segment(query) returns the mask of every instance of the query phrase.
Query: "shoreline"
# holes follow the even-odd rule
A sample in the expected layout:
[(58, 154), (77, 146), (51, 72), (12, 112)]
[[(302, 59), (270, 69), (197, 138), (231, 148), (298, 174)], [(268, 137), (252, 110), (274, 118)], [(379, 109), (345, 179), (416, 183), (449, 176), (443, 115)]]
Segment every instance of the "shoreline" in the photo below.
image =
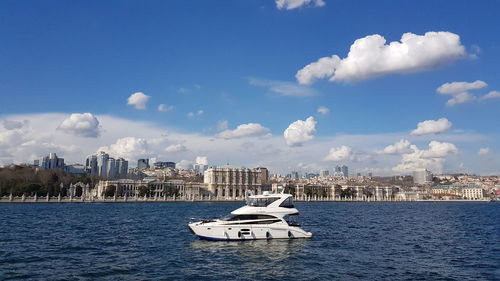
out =
[[(26, 198), (18, 197), (9, 198), (9, 197), (0, 198), (0, 204), (5, 203), (11, 203), (15, 204), (24, 203), (64, 203), (62, 204), (71, 203), (172, 203), (179, 202), (184, 203), (188, 202), (223, 203), (228, 203), (245, 202), (245, 200), (229, 199), (215, 199), (207, 200), (209, 199), (189, 200), (185, 199), (143, 198), (95, 198), (91, 199), (69, 198), (49, 197), (51, 198), (43, 197), (36, 198), (30, 197)], [(406, 202), (465, 202), (469, 203), (480, 202), (484, 203), (492, 201), (490, 199), (472, 200), (442, 200), (430, 199), (428, 200), (407, 200), (403, 201), (389, 200), (293, 200), (296, 202), (309, 202), (313, 203), (318, 202), (357, 202), (361, 203), (364, 202), (368, 203), (389, 202), (393, 203)]]

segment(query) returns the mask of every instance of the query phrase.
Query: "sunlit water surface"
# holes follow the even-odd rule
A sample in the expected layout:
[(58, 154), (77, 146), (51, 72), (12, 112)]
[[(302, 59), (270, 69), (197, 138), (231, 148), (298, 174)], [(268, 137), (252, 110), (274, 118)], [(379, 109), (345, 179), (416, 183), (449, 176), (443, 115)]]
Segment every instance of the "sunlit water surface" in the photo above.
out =
[(240, 203), (174, 203), (60, 204), (0, 204), (0, 280), (22, 279), (43, 280), (314, 280), (500, 280), (500, 203), (338, 203), (296, 203), (301, 213), (302, 228), (313, 233), (313, 240), (282, 240), (231, 242), (212, 242), (199, 240), (190, 233), (186, 225), (191, 217), (211, 218), (224, 216), (241, 205)]

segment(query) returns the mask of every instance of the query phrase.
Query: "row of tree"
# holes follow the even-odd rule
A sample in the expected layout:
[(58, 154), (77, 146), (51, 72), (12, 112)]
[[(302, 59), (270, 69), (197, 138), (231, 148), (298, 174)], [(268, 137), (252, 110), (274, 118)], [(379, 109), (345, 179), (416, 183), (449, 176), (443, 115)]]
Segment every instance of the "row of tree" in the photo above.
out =
[(31, 167), (23, 165), (14, 165), (3, 168), (0, 168), (0, 196), (5, 196), (11, 194), (15, 196), (20, 196), (24, 194), (32, 197), (35, 193), (41, 196), (44, 196), (48, 193), (54, 196), (60, 194), (64, 197), (67, 189), (71, 183), (81, 182), (85, 184), (88, 184), (93, 187), (100, 180), (99, 177), (88, 175), (78, 175), (67, 173), (62, 170), (57, 169), (51, 170), (36, 170)]

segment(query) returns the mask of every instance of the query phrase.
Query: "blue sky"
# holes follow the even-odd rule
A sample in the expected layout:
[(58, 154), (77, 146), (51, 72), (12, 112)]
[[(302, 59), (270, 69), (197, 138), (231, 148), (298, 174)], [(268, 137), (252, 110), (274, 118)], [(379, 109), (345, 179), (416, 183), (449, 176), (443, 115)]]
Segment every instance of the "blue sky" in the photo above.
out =
[[(404, 153), (381, 155), (380, 150), (403, 139), (424, 150), (431, 141), (454, 144), (455, 148), (438, 157), (421, 156), (431, 162), (417, 160), (408, 167), (483, 173), (498, 173), (500, 98), (481, 99), (485, 94), (500, 90), (498, 67), (500, 60), (499, 1), (372, 1), (325, 0), (321, 6), (316, 1), (296, 0), (305, 4), (293, 9), (280, 8), (274, 0), (242, 1), (1, 1), (0, 6), (0, 120), (17, 121), (28, 120), (26, 128), (2, 128), (0, 163), (25, 162), (57, 149), (69, 160), (76, 161), (100, 148), (106, 148), (117, 156), (167, 158), (177, 161), (194, 161), (195, 156), (207, 156), (210, 164), (268, 165), (278, 173), (293, 169), (317, 170), (339, 164), (348, 164), (361, 172), (371, 170), (384, 174), (408, 172), (394, 169), (404, 158)], [(388, 42), (400, 41), (403, 34), (409, 32), (420, 36), (433, 31), (459, 35), (458, 46), (464, 49), (462, 55), (446, 58), (446, 50), (438, 54), (433, 62), (416, 70), (398, 69), (374, 77), (333, 82), (321, 78), (307, 85), (296, 79), (297, 72), (320, 58), (336, 55), (345, 59), (354, 41), (377, 33)], [(472, 98), (452, 106), (446, 105), (446, 101), (459, 94), (438, 94), (436, 89), (445, 83), (484, 81), (487, 86), (467, 91)], [(182, 134), (178, 139), (171, 137), (158, 147), (150, 143), (138, 153), (110, 147), (120, 139), (131, 137), (148, 141), (162, 136), (162, 130)], [(70, 114), (90, 113), (99, 123), (96, 133), (90, 135), (61, 125)], [(314, 117), (314, 131), (305, 132), (306, 138), (291, 144), (283, 139), (284, 132), (293, 122)], [(6, 142), (15, 134), (30, 140), (39, 131), (56, 133), (44, 140), (49, 146), (32, 146), (24, 152)], [(209, 149), (214, 140), (228, 147), (256, 146), (255, 157), (217, 157), (224, 152)], [(417, 136), (409, 134), (420, 122), (445, 118), (453, 125), (442, 131)], [(124, 131), (110, 134), (113, 123), (102, 123), (105, 118), (145, 124), (159, 132)], [(259, 158), (262, 147), (285, 148), (283, 163)], [(137, 91), (149, 96), (144, 110), (127, 104), (127, 98)], [(197, 145), (192, 144), (170, 155), (163, 146), (191, 142), (191, 136), (206, 138)], [(228, 138), (217, 137), (221, 131), (232, 130), (242, 124), (259, 124)], [(53, 126), (33, 127), (35, 120), (57, 113)], [(348, 154), (325, 160), (331, 148), (350, 147)], [(170, 112), (161, 112), (156, 109), (161, 104), (174, 107)], [(359, 138), (342, 144), (341, 138), (355, 136)], [(317, 113), (319, 107), (329, 108), (328, 114)], [(66, 148), (80, 142), (77, 149)]]

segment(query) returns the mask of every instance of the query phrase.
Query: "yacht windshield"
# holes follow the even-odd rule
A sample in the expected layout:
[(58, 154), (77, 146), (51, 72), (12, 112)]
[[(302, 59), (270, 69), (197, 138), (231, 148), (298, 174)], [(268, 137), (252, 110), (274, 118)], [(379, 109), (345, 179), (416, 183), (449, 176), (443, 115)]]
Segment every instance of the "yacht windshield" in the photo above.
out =
[(260, 207), (266, 207), (275, 201), (279, 199), (279, 197), (269, 197), (265, 198), (249, 198), (247, 201), (247, 205), (251, 206)]
[(249, 220), (260, 220), (277, 219), (277, 217), (270, 215), (261, 215), (250, 214), (246, 215), (234, 215), (223, 220), (230, 221)]
[(294, 208), (293, 201), (292, 202), (292, 197), (290, 197), (288, 198), (280, 204), (280, 207), (289, 208)]

